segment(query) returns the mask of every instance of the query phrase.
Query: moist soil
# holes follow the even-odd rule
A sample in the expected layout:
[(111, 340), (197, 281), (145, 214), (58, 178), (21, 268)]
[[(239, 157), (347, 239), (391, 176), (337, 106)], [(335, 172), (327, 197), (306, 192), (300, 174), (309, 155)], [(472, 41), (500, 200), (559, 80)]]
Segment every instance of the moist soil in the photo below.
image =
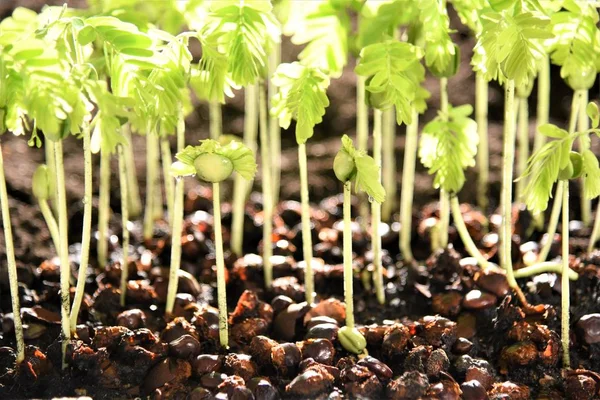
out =
[[(369, 233), (353, 224), (355, 308), (357, 326), (367, 339), (368, 356), (357, 357), (342, 348), (336, 334), (344, 324), (341, 214), (341, 187), (331, 169), (342, 133), (355, 134), (355, 96), (354, 59), (340, 79), (333, 80), (328, 93), (332, 104), (308, 145), (314, 252), (321, 264), (315, 268), (316, 299), (313, 305), (305, 303), (300, 229), (298, 168), (293, 129), (282, 132), (282, 203), (277, 207), (273, 245), (274, 283), (267, 291), (262, 280), (260, 176), (246, 208), (244, 256), (237, 257), (227, 251), (231, 218), (229, 203), (222, 204), (228, 287), (230, 350), (221, 350), (218, 341), (211, 190), (196, 181), (187, 179), (186, 218), (184, 225), (182, 271), (174, 315), (164, 317), (171, 240), (164, 221), (157, 221), (152, 242), (142, 241), (140, 220), (131, 224), (132, 244), (126, 307), (119, 306), (120, 254), (120, 206), (116, 162), (113, 166), (111, 262), (102, 268), (92, 260), (86, 282), (86, 293), (75, 337), (68, 344), (65, 371), (61, 370), (58, 266), (48, 231), (31, 192), (31, 175), (44, 158), (43, 150), (29, 147), (26, 138), (5, 135), (2, 139), (19, 274), (21, 302), (27, 348), (26, 361), (16, 368), (14, 362), (14, 339), (3, 237), (0, 241), (0, 399), (86, 395), (105, 399), (133, 397), (209, 399), (213, 398), (258, 399), (297, 398), (465, 398), (470, 399), (597, 398), (600, 384), (600, 286), (600, 252), (585, 254), (590, 231), (579, 222), (579, 185), (571, 184), (571, 266), (580, 277), (571, 283), (571, 371), (561, 371), (560, 322), (560, 278), (553, 273), (519, 281), (535, 312), (526, 313), (509, 289), (502, 271), (481, 271), (466, 254), (456, 232), (451, 228), (449, 249), (431, 253), (427, 229), (437, 217), (436, 192), (426, 171), (418, 164), (415, 193), (413, 250), (419, 263), (405, 263), (399, 255), (397, 214), (382, 227), (386, 305), (379, 305), (374, 294)], [(460, 194), (469, 231), (489, 259), (498, 263), (495, 207), (499, 193), (503, 96), (500, 88), (492, 84), (490, 91), (490, 209), (481, 211), (469, 206), (475, 201), (475, 184), (467, 185)], [(65, 165), (70, 216), (69, 233), (73, 278), (77, 277), (83, 189), (83, 161), (80, 141), (71, 137), (65, 141)], [(463, 61), (459, 72), (448, 84), (451, 104), (474, 104), (474, 77), (469, 67), (473, 41), (453, 16)], [(518, 205), (514, 207), (513, 260), (517, 269), (537, 253), (543, 234), (531, 229), (531, 216)], [(555, 122), (565, 124), (571, 93), (553, 68), (551, 114)], [(198, 102), (187, 120), (186, 141), (190, 144), (208, 136), (208, 109)], [(243, 129), (243, 95), (239, 92), (223, 109), (224, 132), (240, 135)], [(142, 195), (145, 187), (145, 138), (134, 135), (133, 145)], [(422, 121), (433, 118), (439, 99), (436, 79), (429, 77), (424, 85), (433, 93)], [(400, 190), (405, 128), (398, 127), (394, 145)], [(2, 1), (0, 16), (5, 17), (18, 4), (38, 9), (45, 1)], [(283, 62), (295, 60), (298, 48), (284, 42)], [(549, 259), (559, 257), (560, 235), (555, 236)], [(536, 100), (534, 88), (530, 103), (533, 133)], [(468, 170), (468, 182), (476, 181), (476, 169)], [(224, 199), (230, 199), (230, 185), (225, 185)]]

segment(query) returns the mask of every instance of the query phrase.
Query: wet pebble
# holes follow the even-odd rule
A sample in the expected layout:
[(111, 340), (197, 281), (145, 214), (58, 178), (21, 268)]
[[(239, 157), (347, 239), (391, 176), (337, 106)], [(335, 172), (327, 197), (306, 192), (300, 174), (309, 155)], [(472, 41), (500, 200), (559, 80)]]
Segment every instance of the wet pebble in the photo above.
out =
[(487, 400), (488, 396), (485, 388), (478, 381), (474, 380), (470, 380), (461, 384), (460, 388), (462, 392), (462, 395), (465, 400)]
[(388, 330), (384, 336), (382, 344), (382, 352), (388, 359), (392, 359), (402, 354), (406, 348), (410, 337), (410, 333), (407, 327), (401, 324), (397, 324)]
[(336, 341), (340, 327), (336, 324), (328, 323), (324, 323), (316, 325), (309, 329), (306, 335), (306, 339), (318, 339), (316, 338), (326, 339), (332, 342)]
[(436, 383), (432, 383), (429, 387), (426, 393), (426, 398), (449, 400), (460, 400), (462, 392), (459, 385), (455, 381), (448, 379), (444, 379)]
[(510, 287), (507, 280), (506, 276), (503, 272), (499, 271), (495, 271), (491, 269), (487, 269), (485, 270), (481, 270), (476, 276), (476, 283), (478, 287), (499, 297), (503, 297), (507, 295), (510, 291)]
[(344, 323), (346, 315), (345, 306), (341, 301), (336, 299), (331, 298), (329, 299), (320, 301), (317, 305), (310, 309), (304, 317), (305, 324), (312, 319), (319, 316), (325, 316), (333, 319), (339, 324)]
[(265, 336), (258, 336), (253, 338), (250, 345), (249, 352), (253, 359), (261, 366), (270, 365), (271, 361), (271, 349), (279, 344), (276, 341)]
[(430, 345), (436, 347), (442, 347), (445, 349), (449, 350), (455, 341), (457, 333), (457, 324), (449, 319), (439, 316), (426, 316), (419, 321), (420, 327), (419, 337), (423, 339)]
[(277, 390), (268, 379), (261, 377), (257, 377), (247, 382), (247, 386), (252, 392), (256, 400), (279, 400), (280, 398), (279, 392)]
[(584, 341), (588, 344), (594, 344), (600, 342), (600, 313), (583, 315), (577, 323), (577, 329), (581, 335)]
[(156, 389), (161, 387), (167, 383), (174, 383), (183, 382), (191, 376), (191, 366), (187, 361), (171, 358), (167, 358), (157, 364), (149, 371), (144, 380), (143, 387), (143, 393), (151, 393)]
[(424, 396), (429, 386), (429, 381), (426, 375), (416, 371), (407, 371), (401, 376), (389, 382), (386, 388), (386, 392), (389, 399), (398, 400), (417, 400)]
[(309, 330), (313, 327), (317, 325), (324, 324), (331, 324), (339, 326), (339, 323), (334, 319), (330, 317), (326, 316), (317, 316), (315, 317), (314, 317), (309, 320), (305, 324), (306, 329)]
[(432, 351), (426, 362), (425, 369), (426, 373), (430, 378), (437, 377), (442, 371), (446, 371), (450, 366), (450, 362), (444, 350), (440, 349), (435, 349), (437, 350)]
[(597, 390), (597, 382), (592, 378), (588, 376), (578, 374), (574, 374), (567, 377), (565, 383), (565, 392), (568, 398), (574, 400), (590, 400), (594, 398)]
[(316, 362), (327, 365), (332, 365), (335, 354), (335, 350), (333, 344), (330, 340), (326, 339), (308, 339), (301, 343), (301, 351), (303, 359), (311, 358), (315, 360)]
[(492, 398), (496, 397), (504, 398), (501, 396), (507, 396), (511, 400), (528, 400), (530, 397), (530, 390), (527, 386), (507, 381), (505, 382), (495, 383), (489, 394)]
[(280, 296), (275, 296), (271, 301), (271, 305), (275, 314), (279, 313), (281, 311), (285, 310), (290, 305), (294, 303), (294, 302), (290, 297), (282, 295), (278, 295)]
[(282, 344), (278, 344), (271, 348), (271, 361), (281, 375), (286, 376), (294, 376), (297, 372), (297, 368), (302, 358), (302, 355), (297, 345), (293, 343), (284, 343)]
[(393, 373), (391, 369), (384, 363), (377, 359), (371, 356), (366, 356), (358, 361), (357, 365), (361, 365), (366, 367), (373, 373), (381, 380), (387, 380), (392, 378)]
[(267, 334), (269, 329), (269, 323), (265, 319), (261, 318), (248, 318), (241, 322), (237, 323), (231, 327), (230, 332), (231, 338), (237, 343), (246, 345), (250, 343), (254, 337)]
[(503, 348), (501, 355), (501, 364), (516, 366), (523, 366), (528, 365), (536, 360), (538, 355), (537, 346), (533, 342), (529, 341), (519, 342), (510, 346)]
[(219, 372), (222, 366), (223, 362), (223, 358), (222, 356), (207, 354), (203, 354), (195, 357), (195, 358), (191, 363), (194, 376), (199, 377), (205, 374), (212, 372)]
[(188, 399), (191, 400), (211, 400), (214, 398), (212, 394), (209, 390), (206, 389), (201, 387), (197, 387), (190, 392)]
[(251, 356), (244, 354), (237, 354), (229, 354), (224, 357), (223, 368), (223, 372), (229, 375), (236, 375), (240, 377), (245, 381), (249, 381), (253, 377), (257, 375), (258, 369), (256, 364), (251, 358)]
[(203, 375), (200, 379), (200, 384), (205, 388), (209, 390), (213, 390), (217, 388), (227, 377), (227, 375), (219, 372), (211, 372)]
[(169, 352), (172, 356), (183, 359), (190, 359), (198, 355), (201, 350), (201, 346), (199, 341), (191, 335), (185, 334), (169, 343)]
[(459, 292), (455, 291), (452, 291), (444, 293), (438, 294), (434, 294), (432, 300), (432, 308), (434, 313), (439, 314), (445, 317), (453, 317), (457, 316), (460, 312), (461, 308), (461, 304), (463, 297)]
[(462, 337), (459, 337), (454, 344), (452, 348), (452, 352), (455, 354), (459, 354), (460, 355), (469, 353), (473, 347), (473, 343), (469, 340)]
[(483, 292), (479, 290), (472, 290), (466, 294), (464, 299), (462, 305), (465, 309), (474, 310), (481, 310), (486, 309), (492, 307), (496, 305), (497, 297), (489, 293)]
[(473, 366), (468, 368), (465, 374), (465, 381), (475, 381), (479, 382), (482, 387), (486, 390), (489, 390), (492, 386), (494, 382), (494, 378), (487, 369), (479, 367)]
[(297, 398), (316, 398), (321, 394), (329, 392), (334, 382), (334, 378), (326, 369), (316, 365), (308, 368), (289, 383), (286, 387), (286, 392), (289, 396)]

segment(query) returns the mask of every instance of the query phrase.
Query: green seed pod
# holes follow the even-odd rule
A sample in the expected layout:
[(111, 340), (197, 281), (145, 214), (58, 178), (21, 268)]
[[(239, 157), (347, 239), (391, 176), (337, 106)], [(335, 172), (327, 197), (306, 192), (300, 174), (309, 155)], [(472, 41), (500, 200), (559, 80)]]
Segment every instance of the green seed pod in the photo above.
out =
[(48, 167), (44, 164), (38, 166), (33, 175), (32, 180), (32, 189), (35, 197), (39, 200), (48, 200), (53, 198), (55, 191), (55, 187), (53, 178), (49, 172)]
[(582, 69), (579, 73), (571, 74), (566, 79), (569, 86), (574, 90), (589, 90), (593, 85), (596, 79), (597, 74), (595, 68), (591, 67), (587, 67)]
[(357, 354), (361, 354), (367, 345), (366, 339), (364, 337), (356, 328), (350, 328), (344, 325), (338, 332), (338, 338), (342, 346), (348, 351)]
[(570, 160), (566, 167), (559, 171), (558, 179), (561, 180), (568, 180), (572, 178), (573, 177), (574, 169), (573, 165), (571, 161)]
[(203, 153), (194, 160), (194, 165), (198, 178), (205, 181), (213, 183), (221, 182), (228, 178), (233, 173), (233, 164), (228, 158), (218, 154), (212, 153)]
[(334, 172), (337, 178), (342, 182), (346, 182), (353, 179), (357, 172), (356, 165), (353, 158), (344, 150), (342, 148), (337, 154), (334, 160), (333, 166)]
[(581, 154), (573, 151), (571, 151), (570, 154), (570, 163), (572, 164), (573, 168), (573, 174), (571, 178), (575, 179), (581, 177), (583, 174), (583, 158)]

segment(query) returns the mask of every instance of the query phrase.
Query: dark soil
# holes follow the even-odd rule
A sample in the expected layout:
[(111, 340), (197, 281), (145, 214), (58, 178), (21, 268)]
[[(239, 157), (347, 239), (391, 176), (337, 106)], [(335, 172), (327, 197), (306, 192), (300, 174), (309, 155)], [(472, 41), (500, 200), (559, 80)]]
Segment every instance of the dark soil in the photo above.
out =
[[(327, 197), (342, 190), (331, 169), (342, 133), (355, 133), (355, 81), (351, 59), (342, 78), (333, 81), (329, 90), (331, 105), (308, 145), (315, 255), (324, 261), (315, 276), (317, 300), (311, 307), (304, 303), (303, 271), (296, 262), (302, 258), (297, 202), (283, 202), (278, 209), (274, 245), (275, 282), (272, 289), (265, 290), (262, 278), (260, 212), (260, 196), (253, 196), (248, 205), (244, 257), (238, 258), (227, 252), (231, 350), (223, 352), (218, 345), (211, 192), (191, 179), (186, 182), (188, 191), (182, 268), (190, 274), (181, 275), (174, 319), (164, 317), (171, 238), (157, 226), (154, 242), (143, 245), (139, 221), (134, 228), (126, 308), (119, 307), (120, 266), (117, 261), (104, 268), (92, 264), (76, 337), (69, 344), (66, 372), (61, 372), (58, 270), (48, 232), (30, 190), (32, 172), (44, 159), (43, 150), (28, 147), (26, 138), (4, 135), (3, 146), (19, 271), (20, 297), (28, 347), (26, 361), (14, 369), (14, 334), (4, 258), (4, 237), (0, 238), (0, 317), (0, 398), (17, 398), (85, 395), (108, 399), (125, 397), (266, 399), (287, 398), (465, 398), (469, 399), (598, 398), (600, 386), (600, 318), (600, 302), (600, 252), (584, 255), (589, 230), (572, 223), (571, 266), (581, 277), (571, 284), (571, 371), (561, 373), (560, 324), (560, 280), (552, 273), (521, 282), (530, 303), (541, 305), (541, 313), (526, 315), (507, 286), (502, 270), (483, 273), (467, 259), (455, 232), (448, 250), (431, 255), (424, 221), (436, 213), (430, 203), (437, 195), (424, 168), (417, 166), (413, 247), (421, 263), (406, 265), (399, 256), (397, 224), (391, 223), (383, 237), (386, 292), (386, 306), (379, 306), (373, 292), (368, 233), (357, 231), (353, 239), (355, 258), (355, 307), (357, 323), (368, 341), (368, 357), (358, 358), (342, 349), (336, 333), (344, 323), (340, 218), (340, 197)], [(497, 248), (493, 234), (486, 236), (477, 222), (492, 214), (499, 196), (501, 149), (502, 91), (493, 84), (490, 90), (490, 210), (468, 210), (471, 233), (494, 262)], [(73, 277), (77, 274), (83, 188), (82, 144), (73, 137), (65, 141), (65, 163), (71, 216), (70, 229)], [(474, 77), (469, 67), (473, 41), (455, 20), (463, 61), (459, 74), (450, 80), (449, 93), (452, 104), (474, 103)], [(298, 200), (299, 190), (295, 141), (292, 130), (283, 133), (281, 199)], [(530, 252), (536, 252), (541, 233), (527, 237), (528, 213), (516, 213), (514, 253), (517, 268)], [(561, 124), (566, 118), (571, 92), (563, 83), (556, 68), (552, 70), (552, 117)], [(186, 143), (193, 143), (208, 136), (208, 109), (199, 103), (187, 120)], [(241, 92), (224, 109), (224, 132), (239, 134), (243, 131), (243, 97)], [(134, 146), (141, 191), (145, 186), (145, 139), (135, 136)], [(423, 121), (429, 121), (435, 114), (439, 98), (436, 79), (429, 77), (425, 85), (433, 94)], [(0, 5), (0, 18), (18, 5), (34, 7), (63, 1), (3, 1)], [(403, 127), (399, 127), (395, 147), (400, 186), (404, 143)], [(114, 214), (111, 225), (116, 237), (113, 260), (119, 260), (120, 217)], [(117, 215), (120, 205), (118, 182), (114, 175), (111, 206)], [(572, 185), (573, 220), (579, 216), (578, 185)], [(473, 204), (476, 188), (466, 184), (460, 199)], [(285, 42), (283, 62), (294, 60), (299, 50)], [(227, 247), (231, 219), (225, 203), (223, 219)], [(559, 256), (559, 235), (549, 258)], [(534, 118), (535, 87), (529, 104)], [(476, 170), (469, 170), (467, 179), (474, 183)], [(260, 190), (259, 175), (254, 188)]]

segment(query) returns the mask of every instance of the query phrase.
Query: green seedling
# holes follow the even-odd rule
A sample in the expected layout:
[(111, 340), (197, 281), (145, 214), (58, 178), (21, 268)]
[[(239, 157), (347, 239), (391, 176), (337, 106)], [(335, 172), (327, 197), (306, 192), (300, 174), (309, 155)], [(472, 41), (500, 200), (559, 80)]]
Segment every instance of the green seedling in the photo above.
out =
[(54, 198), (56, 191), (54, 177), (50, 175), (50, 169), (45, 165), (40, 165), (35, 171), (32, 180), (32, 191), (38, 202), (40, 209), (45, 220), (53, 242), (56, 250), (58, 251), (60, 242), (59, 239), (58, 226), (56, 220), (50, 207), (48, 201)]
[(366, 192), (369, 197), (379, 203), (385, 201), (385, 191), (378, 178), (380, 168), (376, 163), (374, 159), (363, 152), (355, 149), (352, 140), (345, 134), (342, 138), (342, 147), (335, 157), (333, 168), (335, 175), (344, 185), (343, 222), (344, 229), (343, 244), (344, 276), (344, 292), (346, 308), (346, 326), (340, 332), (340, 341), (346, 350), (356, 353), (361, 353), (366, 346), (366, 339), (355, 329), (353, 306), (353, 277), (351, 213), (351, 186), (355, 181), (357, 189)]
[[(213, 193), (213, 206), (215, 246), (217, 274), (217, 284), (219, 319), (219, 335), (221, 347), (228, 348), (228, 323), (225, 272), (221, 223), (220, 183), (230, 177), (234, 171), (247, 180), (251, 180), (254, 176), (257, 168), (253, 152), (246, 146), (236, 141), (232, 141), (223, 147), (219, 142), (209, 139), (201, 141), (201, 146), (188, 146), (175, 156), (179, 161), (173, 164), (171, 170), (172, 175), (180, 180), (182, 177), (195, 175), (201, 180), (212, 183)], [(169, 284), (167, 304), (167, 310), (172, 310), (177, 289), (177, 279), (170, 279)], [(177, 277), (180, 257), (172, 257), (171, 277)], [(181, 238), (181, 225), (178, 230), (173, 233)], [(178, 214), (183, 213), (178, 209)]]

